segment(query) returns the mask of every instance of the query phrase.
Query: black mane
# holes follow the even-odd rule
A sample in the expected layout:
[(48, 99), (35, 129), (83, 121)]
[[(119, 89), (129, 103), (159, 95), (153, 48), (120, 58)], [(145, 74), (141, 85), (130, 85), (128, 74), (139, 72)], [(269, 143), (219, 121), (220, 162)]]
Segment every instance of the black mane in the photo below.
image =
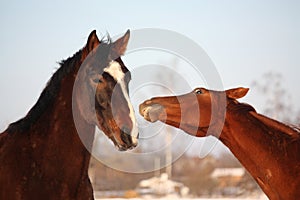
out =
[[(10, 132), (21, 131), (25, 131), (29, 129), (33, 123), (35, 123), (37, 120), (49, 106), (52, 106), (56, 98), (61, 85), (61, 81), (63, 78), (71, 73), (76, 73), (75, 70), (77, 70), (82, 63), (82, 55), (86, 49), (83, 48), (76, 53), (71, 57), (67, 59), (60, 62), (60, 66), (50, 79), (47, 84), (45, 88), (42, 92), (36, 103), (30, 110), (25, 117), (17, 121), (10, 124), (6, 130), (6, 131)], [(97, 47), (102, 47), (96, 49), (96, 55), (93, 59), (93, 65), (100, 67), (100, 65), (104, 65), (103, 60), (107, 58), (111, 44), (111, 39), (108, 35), (100, 41), (100, 45)]]

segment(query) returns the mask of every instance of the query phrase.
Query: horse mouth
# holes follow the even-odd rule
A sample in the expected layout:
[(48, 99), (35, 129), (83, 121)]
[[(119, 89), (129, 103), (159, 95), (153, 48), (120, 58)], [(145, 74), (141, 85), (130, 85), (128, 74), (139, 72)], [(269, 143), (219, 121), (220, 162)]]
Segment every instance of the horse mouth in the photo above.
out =
[(162, 105), (158, 104), (150, 104), (150, 101), (143, 102), (145, 103), (140, 104), (139, 109), (139, 113), (143, 116), (145, 120), (152, 122), (157, 122), (155, 121), (161, 120), (160, 117), (164, 111), (164, 107)]
[(126, 132), (122, 131), (120, 137), (121, 135), (121, 139), (123, 143), (120, 145), (119, 143), (118, 147), (119, 151), (123, 151), (130, 150), (134, 149), (137, 145), (137, 138), (133, 137), (130, 133), (131, 132)]

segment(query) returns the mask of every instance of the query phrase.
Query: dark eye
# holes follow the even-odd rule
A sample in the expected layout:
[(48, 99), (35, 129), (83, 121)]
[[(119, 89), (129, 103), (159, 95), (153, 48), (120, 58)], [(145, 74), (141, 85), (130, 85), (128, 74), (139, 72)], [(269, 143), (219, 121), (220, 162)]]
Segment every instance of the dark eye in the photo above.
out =
[(199, 88), (194, 91), (196, 94), (203, 94), (203, 92), (201, 88)]
[(96, 83), (97, 84), (102, 82), (101, 77), (96, 77), (92, 79), (94, 83)]
[(94, 78), (96, 79), (93, 79), (93, 82), (99, 84), (97, 83), (101, 82), (98, 78)]
[(94, 83), (98, 83), (96, 84), (103, 82), (98, 78), (94, 78), (93, 81)]

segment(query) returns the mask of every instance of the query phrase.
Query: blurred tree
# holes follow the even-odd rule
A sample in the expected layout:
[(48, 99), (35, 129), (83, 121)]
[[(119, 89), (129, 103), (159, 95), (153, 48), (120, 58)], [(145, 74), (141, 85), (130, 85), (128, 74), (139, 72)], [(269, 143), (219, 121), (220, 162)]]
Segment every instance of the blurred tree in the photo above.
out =
[(238, 185), (243, 191), (244, 194), (254, 196), (252, 195), (257, 194), (258, 191), (261, 191), (262, 194), (263, 192), (261, 190), (259, 186), (255, 181), (251, 175), (246, 170), (246, 172), (241, 181)]
[(297, 113), (295, 123), (296, 126), (300, 127), (300, 109)]
[(208, 156), (202, 159), (198, 157), (191, 157), (184, 155), (173, 164), (173, 179), (181, 182), (189, 188), (191, 193), (196, 196), (207, 195), (211, 195), (214, 189), (217, 184), (212, 178), (211, 180), (211, 174), (215, 167), (215, 162), (216, 162), (214, 157)]
[(278, 73), (274, 72), (271, 71), (264, 74), (262, 76), (259, 80), (253, 81), (252, 86), (253, 86), (265, 97), (264, 110), (264, 114), (270, 117), (278, 120), (281, 121), (289, 123), (295, 123), (296, 119), (296, 115), (295, 110), (292, 109), (291, 95), (284, 88), (282, 84), (284, 81), (284, 79), (282, 75)]
[(243, 167), (240, 162), (236, 159), (232, 153), (228, 152), (223, 152), (218, 158), (216, 164), (216, 166), (214, 167), (221, 168), (234, 168)]

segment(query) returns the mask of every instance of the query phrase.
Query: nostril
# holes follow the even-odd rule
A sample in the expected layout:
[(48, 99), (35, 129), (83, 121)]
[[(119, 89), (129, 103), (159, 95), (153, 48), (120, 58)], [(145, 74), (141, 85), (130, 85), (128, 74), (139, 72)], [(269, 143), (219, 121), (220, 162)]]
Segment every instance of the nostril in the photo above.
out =
[(136, 138), (139, 139), (139, 133), (138, 133)]
[(121, 137), (122, 140), (126, 145), (131, 146), (132, 144), (132, 140), (131, 135), (125, 132), (126, 131), (123, 132), (122, 130)]

